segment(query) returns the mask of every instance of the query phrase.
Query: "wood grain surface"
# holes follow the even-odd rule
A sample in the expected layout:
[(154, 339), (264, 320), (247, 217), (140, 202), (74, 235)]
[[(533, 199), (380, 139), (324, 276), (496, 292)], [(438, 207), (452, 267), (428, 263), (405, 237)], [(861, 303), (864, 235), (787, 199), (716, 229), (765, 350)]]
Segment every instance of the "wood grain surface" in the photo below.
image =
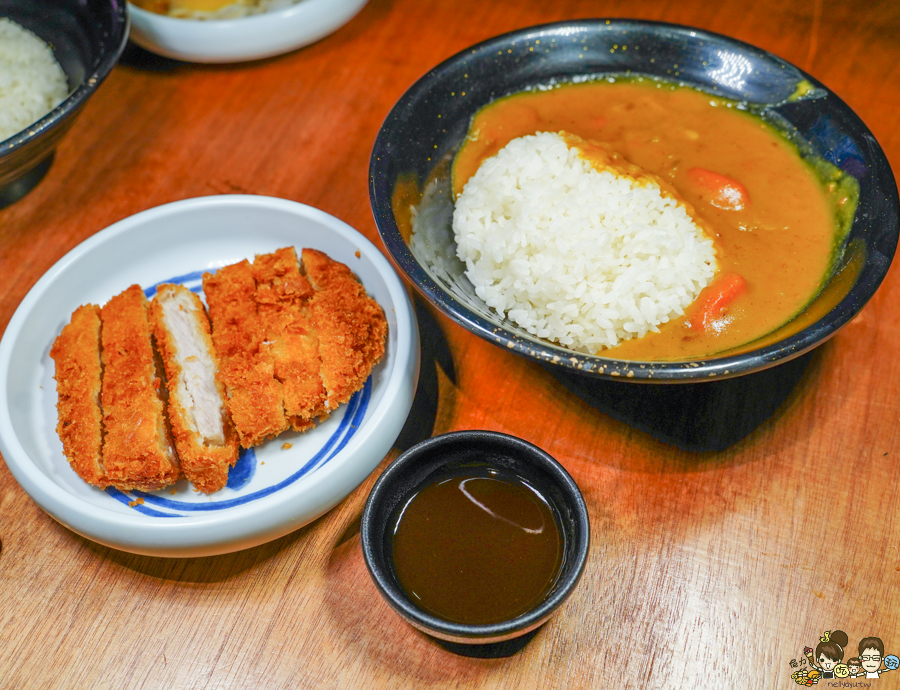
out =
[[(59, 526), (31, 501), (0, 462), (0, 688), (601, 688), (790, 688), (792, 663), (828, 629), (848, 632), (851, 657), (861, 637), (879, 635), (890, 653), (900, 654), (900, 284), (896, 266), (874, 299), (852, 323), (811, 357), (796, 386), (775, 414), (739, 443), (721, 452), (693, 453), (679, 450), (597, 409), (547, 370), (479, 339), (418, 303), (424, 350), (419, 393), (409, 424), (380, 469), (329, 514), (276, 542), (230, 555), (182, 560), (141, 557), (101, 547)], [(239, 66), (201, 66), (168, 61), (131, 46), (64, 139), (49, 174), (28, 197), (0, 211), (0, 328), (4, 328), (27, 291), (66, 251), (115, 221), (165, 202), (210, 194), (255, 193), (300, 201), (336, 215), (380, 245), (367, 198), (368, 159), (376, 133), (393, 103), (424, 71), (471, 44), (507, 31), (542, 22), (589, 17), (632, 17), (693, 25), (755, 44), (805, 69), (834, 90), (869, 126), (897, 169), (900, 154), (900, 5), (892, 0), (616, 1), (371, 0), (358, 16), (330, 37), (289, 55)], [(579, 483), (591, 511), (592, 547), (582, 582), (566, 605), (520, 652), (507, 658), (479, 659), (454, 654), (405, 624), (381, 600), (364, 567), (357, 528), (365, 498), (380, 470), (405, 447), (432, 434), (467, 428), (493, 429), (521, 436), (556, 456)], [(876, 687), (900, 687), (899, 671), (870, 682)]]

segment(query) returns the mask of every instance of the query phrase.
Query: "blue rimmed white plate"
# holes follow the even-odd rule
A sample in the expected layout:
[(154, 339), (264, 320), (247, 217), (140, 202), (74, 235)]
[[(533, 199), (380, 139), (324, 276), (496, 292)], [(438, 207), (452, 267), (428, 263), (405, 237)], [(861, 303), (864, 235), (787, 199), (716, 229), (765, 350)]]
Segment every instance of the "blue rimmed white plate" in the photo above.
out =
[[(163, 556), (198, 556), (229, 552), (263, 543), (303, 526), (336, 505), (366, 478), (390, 450), (410, 410), (418, 376), (419, 346), (417, 327), (407, 293), (393, 268), (368, 240), (341, 221), (314, 208), (285, 200), (254, 196), (214, 196), (176, 202), (134, 215), (96, 234), (66, 255), (43, 276), (19, 306), (0, 344), (0, 451), (18, 483), (47, 513), (72, 530), (99, 543), (135, 553)], [(49, 350), (56, 336), (77, 306), (90, 302), (101, 305), (135, 282), (151, 296), (160, 282), (179, 282), (199, 292), (201, 273), (288, 245), (316, 248), (350, 267), (384, 310), (388, 320), (387, 352), (361, 391), (314, 430), (301, 434), (289, 432), (242, 454), (225, 488), (209, 496), (198, 492), (186, 481), (156, 492), (101, 491), (82, 482), (69, 467), (56, 434), (56, 392)]]

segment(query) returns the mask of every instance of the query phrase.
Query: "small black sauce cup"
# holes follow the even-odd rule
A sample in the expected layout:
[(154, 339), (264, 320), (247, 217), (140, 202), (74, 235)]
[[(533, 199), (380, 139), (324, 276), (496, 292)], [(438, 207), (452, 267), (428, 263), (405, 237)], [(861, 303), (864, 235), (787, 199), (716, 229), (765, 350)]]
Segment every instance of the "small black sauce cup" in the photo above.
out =
[[(388, 467), (376, 482), (368, 498), (361, 520), (361, 543), (365, 561), (376, 587), (393, 609), (410, 624), (427, 634), (452, 645), (489, 645), (521, 638), (545, 623), (573, 591), (582, 574), (589, 550), (589, 520), (585, 502), (574, 480), (556, 460), (539, 448), (519, 438), (495, 432), (474, 430), (454, 432), (431, 438), (410, 448)], [(391, 549), (393, 519), (398, 506), (433, 475), (442, 473), (455, 464), (465, 464), (474, 460), (488, 462), (523, 478), (547, 500), (556, 514), (564, 541), (564, 555), (560, 573), (553, 587), (538, 605), (526, 613), (498, 623), (481, 625), (450, 622), (421, 609), (405, 592), (399, 582), (393, 565)]]

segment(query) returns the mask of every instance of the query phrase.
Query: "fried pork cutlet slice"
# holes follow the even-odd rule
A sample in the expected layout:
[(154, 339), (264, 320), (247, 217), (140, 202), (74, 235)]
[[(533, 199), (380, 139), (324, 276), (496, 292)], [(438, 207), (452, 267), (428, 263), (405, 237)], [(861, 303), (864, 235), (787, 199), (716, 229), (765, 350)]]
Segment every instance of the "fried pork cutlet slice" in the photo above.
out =
[(105, 434), (102, 459), (108, 482), (119, 489), (153, 491), (174, 483), (180, 476), (179, 463), (166, 426), (161, 375), (151, 342), (146, 299), (139, 285), (133, 285), (109, 301), (101, 310), (101, 335), (103, 371), (101, 397)]
[(239, 263), (223, 267), (214, 274), (204, 273), (203, 287), (209, 309), (213, 343), (219, 358), (219, 379), (225, 386), (228, 410), (244, 448), (252, 447), (288, 428), (288, 422), (284, 415), (282, 385), (274, 376), (274, 362), (266, 338), (266, 328), (259, 316), (255, 299), (256, 285), (249, 262), (245, 260)]
[(294, 431), (304, 431), (314, 426), (314, 419), (327, 415), (325, 390), (320, 375), (319, 343), (313, 331), (306, 312), (306, 306), (314, 291), (307, 278), (300, 273), (296, 252), (293, 247), (286, 247), (269, 254), (256, 256), (252, 266), (257, 285), (256, 296), (259, 315), (266, 325), (266, 335), (274, 361), (274, 374), (282, 384), (284, 411)]
[(50, 353), (55, 362), (55, 374), (58, 396), (58, 419), (57, 432), (63, 445), (63, 451), (74, 471), (87, 483), (104, 488), (108, 485), (101, 459), (102, 437), (102, 413), (100, 405), (101, 378), (100, 339), (101, 322), (99, 306), (89, 304), (78, 308), (55, 341)]
[(197, 295), (180, 285), (166, 284), (160, 286), (150, 308), (150, 320), (157, 347), (164, 364), (167, 382), (169, 419), (184, 476), (198, 489), (206, 494), (214, 492), (226, 486), (229, 469), (238, 459), (239, 441), (225, 408), (224, 386), (216, 378), (218, 365), (210, 334), (209, 322), (204, 306)]
[(357, 281), (348, 267), (331, 259), (324, 253), (311, 249), (302, 249), (302, 259), (306, 275), (316, 291), (308, 306), (310, 322), (319, 340), (319, 353), (322, 361), (321, 376), (327, 393), (326, 408), (331, 412), (339, 405), (349, 400), (353, 393), (362, 388), (373, 368), (384, 354), (387, 324), (382, 308), (367, 295), (362, 285)]

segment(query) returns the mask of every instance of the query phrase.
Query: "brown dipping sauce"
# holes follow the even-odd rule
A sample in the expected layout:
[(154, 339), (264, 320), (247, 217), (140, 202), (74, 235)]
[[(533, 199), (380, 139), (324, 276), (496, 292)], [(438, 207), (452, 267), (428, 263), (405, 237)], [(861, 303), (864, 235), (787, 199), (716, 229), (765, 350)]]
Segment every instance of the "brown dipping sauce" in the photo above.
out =
[[(659, 330), (597, 354), (628, 360), (670, 360), (700, 358), (736, 348), (774, 332), (802, 312), (824, 286), (834, 267), (838, 249), (852, 220), (858, 194), (856, 180), (823, 161), (805, 160), (791, 142), (770, 124), (730, 102), (690, 88), (643, 78), (564, 85), (554, 89), (522, 93), (497, 100), (477, 113), (453, 166), (453, 192), (456, 197), (483, 161), (516, 137), (542, 132), (567, 131), (586, 140), (600, 142), (674, 189), (713, 232), (719, 274), (740, 274), (748, 288), (722, 311), (715, 327), (701, 333), (689, 325), (691, 313), (662, 325)], [(723, 208), (691, 174), (698, 169), (727, 177), (745, 187), (750, 202), (738, 209)]]
[(555, 584), (561, 571), (565, 544), (553, 510), (541, 494), (522, 478), (490, 465), (458, 467), (452, 473), (430, 478), (403, 501), (393, 517), (392, 552), (395, 572), (401, 586), (412, 601), (435, 616), (451, 622), (480, 625), (498, 623), (514, 618), (531, 610), (543, 600)]

